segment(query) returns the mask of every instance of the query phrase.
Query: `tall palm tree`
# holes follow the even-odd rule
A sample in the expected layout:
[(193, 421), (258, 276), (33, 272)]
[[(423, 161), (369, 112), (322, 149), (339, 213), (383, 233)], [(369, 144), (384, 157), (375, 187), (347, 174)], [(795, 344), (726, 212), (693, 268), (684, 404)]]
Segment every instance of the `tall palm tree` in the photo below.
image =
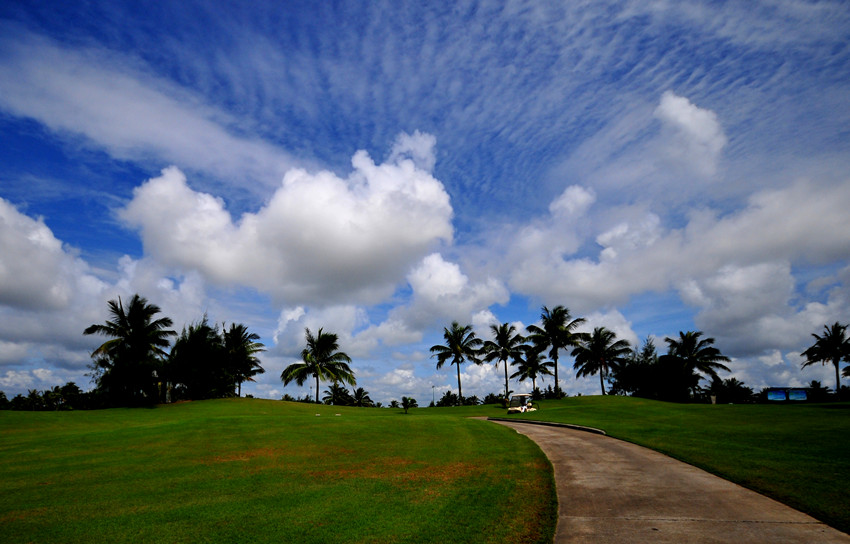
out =
[(285, 386), (294, 381), (301, 387), (310, 376), (316, 377), (316, 403), (319, 404), (319, 386), (320, 380), (341, 381), (353, 386), (356, 385), (356, 380), (353, 372), (349, 365), (351, 358), (343, 352), (339, 351), (338, 335), (334, 333), (325, 333), (321, 327), (314, 337), (307, 327), (305, 334), (307, 346), (301, 353), (302, 361), (288, 366), (281, 374), (281, 378)]
[(161, 311), (159, 307), (150, 303), (144, 298), (135, 293), (126, 308), (121, 299), (107, 301), (111, 318), (102, 324), (94, 324), (85, 329), (84, 335), (98, 334), (112, 338), (98, 347), (92, 354), (98, 375), (98, 387), (107, 390), (113, 399), (123, 402), (138, 400), (145, 398), (150, 402), (158, 397), (153, 373), (157, 371), (166, 355), (165, 349), (169, 346), (169, 337), (176, 336), (176, 332), (170, 329), (173, 321), (167, 317), (153, 319)]
[(714, 345), (715, 339), (711, 338), (700, 339), (703, 333), (699, 331), (692, 331), (684, 332), (680, 331), (678, 340), (666, 336), (665, 340), (668, 344), (668, 356), (678, 359), (683, 365), (686, 371), (698, 372), (708, 376), (712, 379), (718, 379), (717, 370), (731, 371), (730, 369), (721, 363), (731, 360), (722, 354)]
[(550, 310), (547, 306), (542, 306), (541, 321), (541, 326), (532, 325), (527, 328), (530, 333), (529, 339), (537, 344), (550, 347), (549, 356), (552, 360), (554, 365), (555, 387), (555, 395), (560, 397), (560, 388), (558, 378), (558, 354), (559, 350), (577, 346), (578, 340), (574, 331), (577, 326), (585, 322), (584, 318), (572, 319), (568, 308), (559, 305)]
[(258, 334), (248, 332), (246, 325), (233, 323), (230, 328), (223, 331), (223, 342), (228, 364), (232, 371), (238, 387), (237, 396), (241, 397), (241, 385), (243, 381), (254, 381), (253, 376), (265, 372), (255, 354), (265, 352), (265, 345), (256, 341), (260, 339)]
[[(824, 326), (824, 332), (822, 336), (813, 333), (812, 336), (816, 339), (815, 343), (800, 354), (807, 360), (802, 364), (802, 368), (819, 362), (823, 364), (832, 363), (835, 369), (836, 384), (835, 391), (840, 395), (839, 365), (842, 358), (846, 361), (850, 360), (850, 339), (846, 334), (847, 325), (842, 325), (837, 322), (830, 326)], [(850, 374), (847, 366), (844, 370), (845, 375)]]
[(458, 395), (462, 403), (462, 397), (460, 366), (467, 360), (476, 364), (481, 364), (479, 357), (482, 340), (476, 337), (471, 325), (461, 326), (457, 321), (453, 321), (450, 328), (444, 328), (444, 335), (445, 345), (440, 344), (430, 347), (431, 355), (437, 357), (436, 369), (440, 369), (446, 361), (451, 360), (451, 364), (457, 367)]
[(577, 372), (577, 377), (589, 376), (598, 373), (600, 378), (600, 384), (603, 396), (605, 394), (604, 379), (613, 366), (623, 362), (631, 352), (631, 348), (628, 342), (624, 340), (616, 340), (616, 333), (604, 327), (596, 327), (591, 335), (580, 335), (580, 344), (571, 352), (575, 359), (574, 368)]
[(509, 389), (508, 364), (508, 359), (518, 362), (523, 357), (523, 347), (525, 344), (525, 338), (521, 335), (517, 333), (515, 326), (508, 323), (504, 323), (500, 325), (494, 324), (490, 326), (491, 331), (493, 335), (493, 340), (488, 340), (483, 344), (484, 360), (488, 362), (496, 361), (496, 364), (504, 363), (505, 385), (505, 398), (508, 399)]
[(517, 362), (517, 366), (518, 370), (509, 377), (512, 379), (517, 379), (521, 382), (531, 378), (532, 382), (532, 391), (537, 390), (536, 381), (537, 377), (545, 375), (552, 376), (553, 374), (550, 369), (554, 366), (553, 362), (547, 361), (542, 357), (545, 346), (526, 345), (523, 350), (523, 355)]

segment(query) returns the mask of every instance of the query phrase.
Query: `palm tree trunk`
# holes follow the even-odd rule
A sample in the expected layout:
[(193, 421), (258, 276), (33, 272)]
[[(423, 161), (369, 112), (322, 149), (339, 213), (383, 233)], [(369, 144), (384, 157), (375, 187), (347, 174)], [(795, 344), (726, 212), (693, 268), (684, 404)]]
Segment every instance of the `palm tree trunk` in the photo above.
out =
[(461, 385), (460, 369), (460, 365), (458, 364), (456, 365), (457, 369), (458, 387), (459, 392), (458, 395), (458, 399), (461, 406), (463, 403), (463, 399)]
[(602, 391), (602, 393), (603, 397), (606, 393), (605, 394), (604, 382), (603, 375), (604, 377), (604, 372), (602, 368), (600, 368), (599, 371), (600, 379), (600, 383)]
[(553, 353), (554, 370), (555, 386), (555, 395), (556, 399), (560, 398), (559, 390), (558, 371), (558, 362), (557, 349)]
[(319, 377), (317, 373), (316, 376), (316, 404), (319, 404)]
[(507, 367), (507, 359), (504, 360), (505, 374), (505, 399), (509, 398), (508, 397), (508, 387), (509, 383)]
[(833, 358), (833, 364), (835, 369), (836, 381), (836, 388), (835, 390), (837, 399), (841, 400), (841, 390), (840, 381), (839, 368), (840, 358)]

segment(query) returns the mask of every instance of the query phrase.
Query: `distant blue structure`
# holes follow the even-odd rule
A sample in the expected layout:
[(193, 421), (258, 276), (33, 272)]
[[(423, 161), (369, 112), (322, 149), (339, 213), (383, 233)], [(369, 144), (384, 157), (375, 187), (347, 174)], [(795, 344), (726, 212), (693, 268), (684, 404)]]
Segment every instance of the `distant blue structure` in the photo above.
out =
[(804, 402), (808, 400), (807, 390), (804, 388), (777, 388), (768, 388), (766, 395), (767, 400), (773, 402), (784, 402), (788, 401), (797, 402)]

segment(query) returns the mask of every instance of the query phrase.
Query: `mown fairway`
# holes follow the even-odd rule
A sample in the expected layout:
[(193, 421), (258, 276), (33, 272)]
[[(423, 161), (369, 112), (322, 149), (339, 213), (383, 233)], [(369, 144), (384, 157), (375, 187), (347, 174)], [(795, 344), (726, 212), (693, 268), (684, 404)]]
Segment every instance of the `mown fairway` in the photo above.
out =
[(502, 426), (427, 410), (406, 416), (400, 410), (341, 408), (244, 399), (179, 404), (160, 408), (61, 413), (0, 411), (0, 542), (318, 542), (548, 542), (554, 530), (556, 507), (550, 464), (532, 442)]
[(850, 530), (850, 403), (799, 405), (681, 405), (634, 398), (597, 396), (569, 398), (559, 401), (542, 401), (542, 410), (517, 417), (584, 425), (603, 429), (610, 435), (655, 449), (772, 497), (809, 514), (845, 532)]

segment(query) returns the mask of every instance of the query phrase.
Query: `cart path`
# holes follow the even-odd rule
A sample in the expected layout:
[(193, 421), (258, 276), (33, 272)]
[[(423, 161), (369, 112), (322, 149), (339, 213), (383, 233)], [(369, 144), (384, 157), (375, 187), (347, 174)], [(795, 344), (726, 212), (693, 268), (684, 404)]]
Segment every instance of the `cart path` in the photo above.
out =
[(850, 536), (785, 505), (697, 468), (646, 448), (605, 436), (576, 430), (517, 422), (497, 421), (528, 436), (540, 446), (553, 465), (559, 505), (559, 514), (554, 543), (625, 543), (629, 542), (676, 543), (850, 543)]

